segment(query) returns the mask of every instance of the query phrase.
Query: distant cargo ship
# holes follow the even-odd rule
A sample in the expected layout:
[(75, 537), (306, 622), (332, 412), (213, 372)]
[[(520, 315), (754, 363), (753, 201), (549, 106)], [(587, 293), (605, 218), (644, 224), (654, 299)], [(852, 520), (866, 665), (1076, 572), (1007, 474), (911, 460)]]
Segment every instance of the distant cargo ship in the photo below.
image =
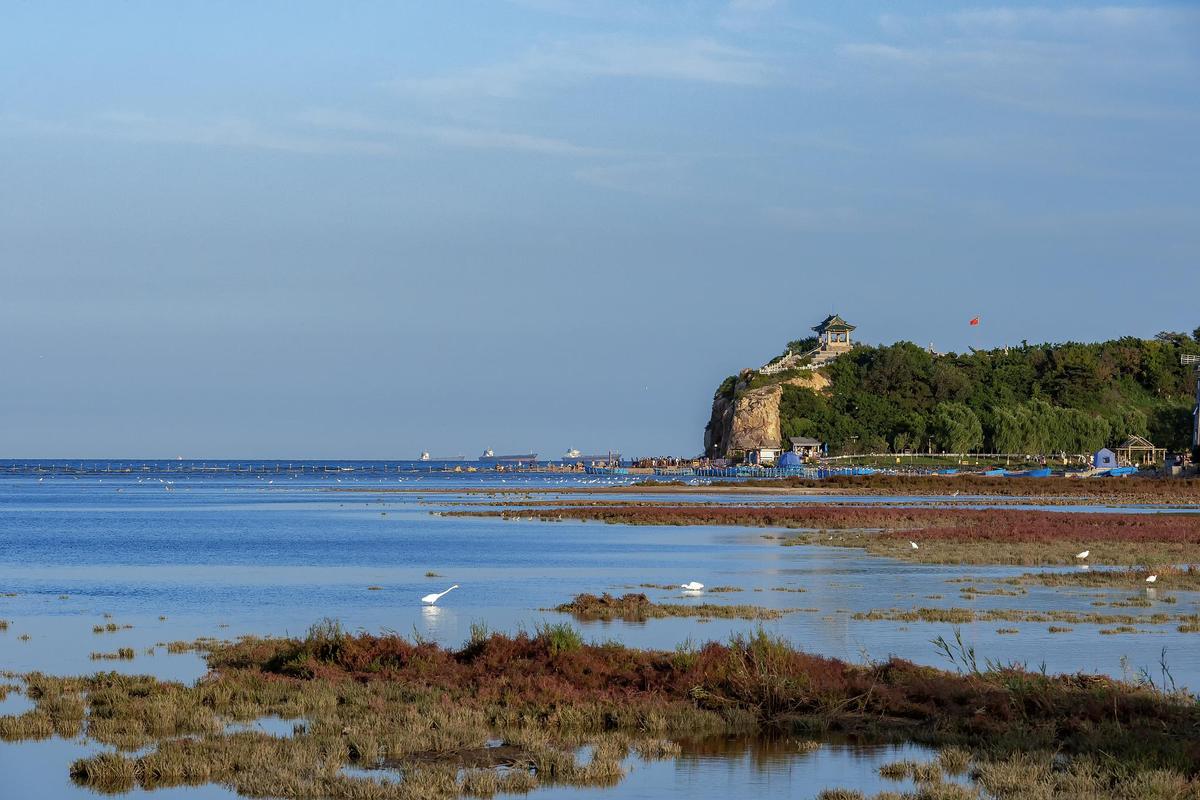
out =
[(495, 463), (499, 462), (514, 463), (521, 463), (535, 461), (537, 460), (537, 454), (533, 453), (506, 455), (496, 455), (492, 449), (488, 447), (478, 460), (482, 462), (488, 462)]
[(562, 458), (563, 463), (572, 464), (582, 463), (589, 466), (599, 464), (619, 464), (620, 460), (620, 454), (611, 452), (604, 454), (583, 454), (580, 450), (572, 448), (567, 451)]
[(464, 461), (466, 460), (465, 455), (442, 456), (432, 457), (428, 451), (423, 451), (420, 455), (419, 460), (424, 462), (429, 461), (441, 462)]

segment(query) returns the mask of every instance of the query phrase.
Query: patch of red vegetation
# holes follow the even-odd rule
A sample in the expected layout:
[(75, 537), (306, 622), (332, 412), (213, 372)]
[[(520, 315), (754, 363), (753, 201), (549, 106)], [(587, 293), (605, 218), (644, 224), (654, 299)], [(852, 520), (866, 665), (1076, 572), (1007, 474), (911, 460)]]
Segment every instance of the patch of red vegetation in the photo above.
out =
[(718, 487), (734, 489), (740, 487), (821, 489), (890, 494), (944, 495), (954, 491), (975, 495), (1017, 497), (1054, 497), (1139, 500), (1153, 502), (1200, 501), (1200, 479), (1106, 478), (1083, 479), (1062, 477), (1033, 478), (1011, 477), (987, 477), (980, 475), (873, 475), (869, 476), (834, 476), (818, 480), (797, 477), (714, 483)]
[(215, 648), (208, 659), (215, 670), (250, 670), (283, 680), (321, 679), (398, 682), (414, 688), (444, 691), (447, 703), (497, 704), (539, 715), (576, 704), (599, 704), (667, 713), (673, 706), (702, 709), (768, 726), (787, 725), (801, 718), (816, 719), (827, 729), (931, 741), (956, 741), (1016, 749), (1040, 747), (1116, 752), (1129, 759), (1184, 767), (1193, 773), (1200, 762), (1200, 742), (1193, 734), (1200, 726), (1200, 707), (1192, 700), (1091, 676), (1048, 676), (1011, 666), (978, 673), (955, 674), (897, 659), (863, 666), (804, 653), (763, 634), (684, 653), (634, 649), (615, 644), (580, 644), (565, 650), (555, 648), (553, 631), (534, 636), (494, 634), (457, 650), (386, 636), (340, 634), (312, 636), (307, 640), (249, 640)]
[(641, 525), (725, 525), (833, 530), (881, 530), (881, 535), (899, 538), (919, 530), (923, 540), (940, 539), (970, 541), (1047, 542), (1063, 541), (1175, 543), (1200, 545), (1200, 514), (1131, 514), (994, 509), (983, 510), (969, 509), (821, 505), (752, 506), (675, 504), (646, 506), (579, 506), (552, 509), (493, 512), (498, 515), (551, 520), (574, 519)]

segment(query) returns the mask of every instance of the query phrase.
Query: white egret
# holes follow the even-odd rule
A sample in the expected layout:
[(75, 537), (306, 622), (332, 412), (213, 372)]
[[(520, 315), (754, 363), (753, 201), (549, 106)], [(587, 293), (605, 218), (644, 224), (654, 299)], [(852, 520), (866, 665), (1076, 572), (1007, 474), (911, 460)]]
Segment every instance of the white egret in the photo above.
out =
[(1090, 554), (1090, 550), (1085, 550), (1075, 555), (1076, 559), (1087, 559)]
[(1148, 576), (1145, 580), (1146, 583), (1156, 583), (1158, 575), (1153, 574)]
[(431, 593), (421, 598), (422, 603), (429, 605), (435, 604), (439, 599), (453, 590), (459, 588), (457, 584), (452, 586), (440, 593)]
[(910, 540), (909, 544), (913, 550), (917, 550), (919, 549), (919, 545), (915, 542)]
[(695, 581), (691, 581), (687, 583), (681, 584), (680, 588), (686, 591), (693, 591), (697, 592), (703, 590), (704, 584)]

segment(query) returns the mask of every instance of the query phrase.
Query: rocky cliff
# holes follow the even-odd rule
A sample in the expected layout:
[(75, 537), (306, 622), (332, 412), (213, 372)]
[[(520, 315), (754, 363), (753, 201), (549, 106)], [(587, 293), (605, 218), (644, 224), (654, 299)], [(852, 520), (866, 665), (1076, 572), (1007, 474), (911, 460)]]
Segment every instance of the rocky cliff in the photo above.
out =
[(820, 391), (827, 390), (830, 381), (819, 372), (813, 371), (758, 388), (749, 388), (748, 380), (753, 378), (753, 373), (744, 373), (729, 391), (718, 393), (714, 398), (709, 422), (705, 429), (704, 439), (705, 455), (711, 458), (730, 457), (734, 452), (763, 447), (781, 447), (779, 407), (784, 385), (802, 386)]

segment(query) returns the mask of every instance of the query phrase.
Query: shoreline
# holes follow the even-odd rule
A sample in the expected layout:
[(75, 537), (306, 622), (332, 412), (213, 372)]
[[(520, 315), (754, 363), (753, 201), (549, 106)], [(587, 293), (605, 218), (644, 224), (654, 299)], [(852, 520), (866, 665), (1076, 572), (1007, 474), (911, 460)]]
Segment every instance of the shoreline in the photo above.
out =
[(567, 495), (644, 494), (679, 495), (706, 494), (733, 495), (837, 496), (848, 495), (879, 497), (948, 497), (1028, 499), (1041, 502), (1074, 501), (1080, 504), (1127, 503), (1158, 504), (1168, 503), (1200, 507), (1200, 479), (1123, 478), (991, 478), (975, 476), (866, 476), (853, 478), (835, 477), (819, 480), (784, 478), (738, 482), (724, 481), (702, 484), (686, 484), (679, 481), (647, 481), (611, 486), (529, 486), (503, 485), (455, 487), (448, 486), (412, 487), (324, 487), (321, 491), (344, 493), (512, 495), (555, 494)]

